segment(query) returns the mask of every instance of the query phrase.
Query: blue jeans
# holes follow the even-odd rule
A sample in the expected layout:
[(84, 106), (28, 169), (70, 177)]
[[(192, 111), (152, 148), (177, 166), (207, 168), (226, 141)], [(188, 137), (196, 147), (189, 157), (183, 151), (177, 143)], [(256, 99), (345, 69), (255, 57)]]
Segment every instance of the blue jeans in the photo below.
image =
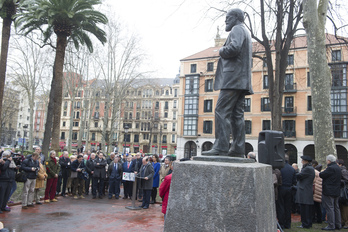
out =
[(12, 195), (15, 191), (17, 189), (17, 185), (15, 180), (13, 180), (11, 184), (11, 188), (10, 193), (8, 200), (9, 202)]

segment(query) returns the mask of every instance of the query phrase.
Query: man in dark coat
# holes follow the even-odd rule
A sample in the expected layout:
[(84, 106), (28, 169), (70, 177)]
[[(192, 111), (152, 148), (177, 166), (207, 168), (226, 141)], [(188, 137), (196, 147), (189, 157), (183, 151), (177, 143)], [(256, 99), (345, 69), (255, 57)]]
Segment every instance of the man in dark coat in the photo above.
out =
[[(98, 186), (98, 195), (100, 199), (102, 199), (104, 186), (104, 181), (106, 177), (106, 167), (107, 163), (105, 159), (104, 158), (104, 154), (101, 152), (99, 152), (98, 158), (96, 158), (94, 169), (93, 178), (93, 183), (91, 184), (95, 185), (95, 189), (97, 189)], [(95, 193), (92, 192), (93, 196), (94, 199), (95, 197)]]
[(34, 192), (36, 181), (38, 170), (40, 169), (38, 160), (39, 158), (39, 154), (35, 152), (35, 153), (28, 158), (23, 161), (21, 166), (22, 170), (26, 173), (27, 179), (23, 186), (22, 195), (22, 207), (23, 209), (27, 209), (29, 205), (29, 207), (33, 207)]
[[(139, 151), (136, 155), (136, 159), (133, 161), (132, 162), (132, 166), (131, 172), (134, 172), (136, 174), (140, 172), (140, 168), (142, 164), (141, 152), (140, 154)], [(141, 200), (143, 196), (143, 192), (140, 187), (140, 181), (137, 182), (135, 197), (137, 197), (135, 198), (140, 200), (138, 201), (143, 201)]]
[(122, 165), (118, 162), (120, 157), (114, 156), (114, 161), (112, 161), (108, 167), (109, 185), (108, 199), (112, 199), (113, 194), (115, 195), (115, 199), (119, 199), (120, 191), (120, 187), (122, 176), (123, 171), (122, 169)]
[(84, 182), (83, 172), (86, 168), (84, 164), (83, 157), (82, 155), (78, 155), (76, 160), (71, 164), (71, 169), (73, 172), (77, 172), (77, 178), (74, 178), (74, 186), (73, 191), (74, 199), (78, 199), (78, 197), (76, 193), (78, 190), (78, 194), (80, 198), (84, 198), (84, 196), (82, 194), (83, 190)]
[(323, 180), (322, 185), (323, 189), (322, 194), (322, 204), (325, 209), (327, 214), (327, 218), (328, 226), (321, 230), (330, 230), (341, 229), (341, 218), (339, 206), (340, 187), (341, 181), (341, 171), (340, 167), (336, 163), (336, 157), (333, 155), (329, 155), (326, 157), (327, 167), (324, 171), (319, 174), (320, 178)]
[(144, 157), (142, 161), (142, 165), (140, 168), (140, 173), (138, 174), (140, 177), (141, 188), (143, 191), (143, 199), (141, 207), (144, 209), (148, 209), (149, 207), (151, 194), (153, 186), (153, 183), (154, 169), (150, 162), (148, 157)]
[[(250, 34), (244, 23), (244, 12), (239, 9), (231, 9), (226, 16), (226, 32), (231, 31), (223, 47), (219, 51), (220, 58), (218, 64), (215, 80), (214, 90), (221, 90), (218, 98), (215, 110), (215, 142), (212, 149), (208, 151), (202, 152), (202, 155), (226, 155), (238, 157), (244, 157), (245, 151), (245, 139), (244, 116), (244, 105), (245, 95), (253, 94), (251, 82), (252, 43)], [(232, 132), (233, 142), (229, 150), (230, 136)]]
[(63, 184), (62, 188), (62, 192), (61, 194), (64, 198), (66, 194), (65, 195), (66, 189), (67, 181), (70, 176), (71, 170), (71, 161), (69, 157), (69, 154), (66, 150), (65, 152), (64, 150), (63, 155), (59, 160), (59, 163), (61, 167), (62, 179)]
[(93, 183), (94, 183), (93, 175), (94, 173), (96, 160), (95, 157), (96, 157), (95, 153), (91, 153), (91, 154), (88, 160), (87, 159), (86, 168), (87, 173), (88, 171), (89, 177), (85, 183), (85, 187), (86, 195), (90, 194), (89, 193), (90, 184), (90, 180), (92, 180), (92, 191), (93, 198), (96, 198), (96, 187)]
[(282, 228), (289, 229), (291, 228), (291, 210), (292, 202), (291, 187), (295, 185), (296, 185), (296, 173), (293, 167), (288, 163), (289, 161), (289, 156), (285, 154), (285, 163), (284, 167), (280, 170), (282, 178), (282, 185), (278, 187), (278, 217), (279, 223)]
[(3, 213), (3, 211), (10, 211), (10, 209), (5, 207), (9, 198), (11, 190), (12, 182), (15, 178), (15, 172), (13, 168), (10, 168), (12, 160), (11, 153), (10, 151), (4, 151), (2, 157), (2, 159), (0, 159), (0, 213)]
[(311, 210), (314, 203), (313, 198), (313, 181), (315, 177), (315, 173), (314, 169), (311, 165), (312, 158), (309, 156), (301, 156), (302, 160), (303, 167), (301, 171), (301, 172), (296, 175), (298, 181), (297, 184), (296, 203), (300, 204), (301, 219), (302, 225), (299, 227), (304, 228), (311, 228), (312, 226), (312, 214)]
[[(123, 199), (131, 198), (132, 196), (132, 186), (133, 182), (131, 181), (123, 181), (124, 191), (124, 195)], [(132, 171), (132, 157), (130, 154), (127, 158), (127, 161), (122, 164), (123, 173), (124, 172), (126, 172), (131, 173)]]

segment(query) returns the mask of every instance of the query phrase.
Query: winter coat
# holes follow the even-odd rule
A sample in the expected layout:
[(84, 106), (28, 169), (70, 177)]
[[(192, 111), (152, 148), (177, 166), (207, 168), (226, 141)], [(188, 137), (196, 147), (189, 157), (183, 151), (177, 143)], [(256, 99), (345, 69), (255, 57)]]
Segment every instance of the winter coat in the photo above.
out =
[(48, 175), (47, 175), (46, 171), (41, 163), (39, 164), (40, 166), (40, 171), (39, 169), (38, 174), (36, 180), (35, 189), (43, 188), (45, 187), (44, 183), (46, 178), (47, 178)]
[(314, 189), (313, 187), (314, 192), (313, 195), (313, 199), (315, 202), (319, 202), (319, 203), (321, 202), (322, 194), (322, 180), (319, 176), (320, 172), (317, 170), (315, 170), (315, 177), (313, 183)]
[(315, 176), (314, 168), (310, 165), (306, 164), (302, 169), (301, 172), (296, 175), (298, 182), (297, 182), (296, 203), (303, 204), (312, 205), (314, 204), (313, 197), (313, 183)]
[(118, 163), (117, 164), (117, 173), (113, 173), (114, 165), (115, 164), (113, 160), (108, 167), (108, 177), (114, 179), (121, 180), (122, 178), (123, 171), (122, 164)]
[(341, 168), (340, 166), (342, 174), (341, 181), (342, 184), (341, 185), (342, 187), (344, 182), (346, 185), (347, 188), (348, 186), (348, 171), (345, 166), (341, 166)]
[(77, 178), (82, 179), (84, 179), (82, 171), (78, 172), (77, 171), (78, 168), (82, 170), (87, 168), (86, 167), (84, 164), (84, 163), (83, 159), (80, 164), (78, 161), (79, 160), (76, 160), (72, 162), (71, 167), (71, 171), (73, 172), (77, 172)]
[(162, 199), (162, 213), (165, 214), (167, 214), (166, 213), (168, 202), (170, 187), (172, 176), (172, 174), (165, 176), (164, 180), (159, 189), (159, 194)]
[(3, 182), (9, 182), (14, 180), (15, 178), (15, 173), (14, 169), (10, 168), (10, 165), (11, 161), (7, 160), (6, 160), (4, 164), (0, 164), (0, 181)]
[[(152, 190), (153, 186), (153, 180), (154, 170), (152, 165), (148, 163), (148, 164), (145, 165), (145, 169), (143, 171), (144, 165), (141, 166), (140, 171), (138, 174), (142, 179), (141, 180), (141, 189), (146, 190)], [(143, 179), (146, 177), (149, 179), (147, 180)]]
[[(56, 178), (58, 178), (59, 170), (60, 172), (60, 166), (59, 161), (55, 156), (54, 158), (50, 157), (49, 158), (47, 162), (46, 160), (46, 171), (48, 176), (47, 179)], [(56, 175), (58, 176), (55, 176)]]
[(335, 162), (331, 162), (333, 163), (328, 164), (326, 169), (318, 175), (323, 179), (323, 195), (334, 197), (336, 197), (340, 196), (340, 191), (341, 179), (342, 173), (340, 168)]
[(24, 170), (26, 174), (28, 179), (36, 179), (38, 171), (36, 170), (33, 171), (32, 168), (39, 168), (39, 161), (37, 160), (34, 161), (31, 157), (26, 159), (22, 162), (21, 169)]
[(101, 159), (101, 161), (99, 158), (95, 158), (94, 168), (94, 172), (93, 176), (98, 178), (102, 178), (105, 179), (106, 177), (106, 167), (107, 163), (105, 159)]
[(156, 162), (158, 163), (152, 163), (153, 169), (154, 167), (154, 173), (155, 171), (153, 179), (153, 186), (154, 188), (158, 188), (159, 186), (159, 180), (160, 178), (159, 173), (160, 167), (160, 163)]
[(170, 169), (170, 168), (169, 164), (167, 167), (164, 165), (162, 165), (159, 172), (160, 176), (160, 181), (163, 182), (165, 177), (167, 176)]

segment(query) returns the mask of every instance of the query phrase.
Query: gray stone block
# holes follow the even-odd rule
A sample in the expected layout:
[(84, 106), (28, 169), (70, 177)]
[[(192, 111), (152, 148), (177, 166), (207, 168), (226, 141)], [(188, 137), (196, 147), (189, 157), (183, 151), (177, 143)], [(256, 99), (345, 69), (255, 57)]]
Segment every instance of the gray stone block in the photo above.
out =
[(206, 231), (247, 232), (271, 232), (276, 231), (276, 218), (272, 172), (271, 166), (257, 163), (236, 163), (193, 161), (175, 163), (170, 190), (167, 212), (164, 231), (169, 232), (173, 231), (178, 232), (194, 231), (201, 232)]

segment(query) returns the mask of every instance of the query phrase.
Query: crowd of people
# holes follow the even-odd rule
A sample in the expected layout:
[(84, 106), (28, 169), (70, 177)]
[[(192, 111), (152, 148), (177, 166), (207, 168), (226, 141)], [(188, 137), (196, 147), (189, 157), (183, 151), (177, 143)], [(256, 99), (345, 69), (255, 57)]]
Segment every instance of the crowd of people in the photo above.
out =
[(297, 164), (290, 165), (288, 155), (285, 155), (285, 166), (279, 170), (275, 169), (273, 172), (274, 176), (274, 181), (277, 218), (279, 226), (284, 229), (291, 229), (291, 213), (299, 213), (301, 217), (301, 225), (299, 228), (307, 229), (311, 228), (313, 223), (318, 223), (327, 222), (327, 225), (321, 229), (331, 231), (343, 228), (348, 229), (348, 202), (340, 197), (341, 190), (348, 184), (348, 172), (342, 159), (337, 159), (333, 154), (326, 157), (327, 168), (322, 171), (322, 165), (307, 155), (301, 156), (302, 168), (300, 171)]
[[(23, 182), (22, 197), (22, 209), (27, 209), (34, 206), (58, 201), (58, 196), (67, 197), (69, 196), (75, 199), (81, 199), (92, 193), (92, 199), (108, 197), (108, 199), (119, 199), (122, 185), (124, 190), (123, 199), (131, 199), (133, 194), (138, 201), (142, 202), (140, 207), (144, 209), (149, 209), (150, 205), (156, 203), (156, 199), (158, 194), (158, 189), (161, 183), (165, 181), (167, 185), (165, 189), (160, 190), (159, 195), (163, 198), (168, 198), (169, 190), (168, 180), (165, 177), (171, 174), (173, 169), (171, 157), (167, 156), (161, 165), (158, 155), (145, 156), (138, 152), (134, 157), (130, 154), (119, 155), (113, 152), (107, 157), (102, 151), (94, 152), (88, 151), (71, 155), (65, 150), (59, 158), (55, 151), (50, 151), (48, 159), (42, 154), (39, 146), (34, 153), (25, 157), (19, 154), (16, 154), (14, 150), (8, 150), (0, 152), (0, 213), (12, 211), (8, 205), (12, 195), (17, 189), (17, 181)], [(135, 193), (133, 193), (133, 181), (123, 179), (123, 172), (134, 173), (138, 179)], [(39, 195), (39, 190), (45, 188), (45, 194), (42, 202)], [(167, 208), (166, 204), (162, 207)]]

